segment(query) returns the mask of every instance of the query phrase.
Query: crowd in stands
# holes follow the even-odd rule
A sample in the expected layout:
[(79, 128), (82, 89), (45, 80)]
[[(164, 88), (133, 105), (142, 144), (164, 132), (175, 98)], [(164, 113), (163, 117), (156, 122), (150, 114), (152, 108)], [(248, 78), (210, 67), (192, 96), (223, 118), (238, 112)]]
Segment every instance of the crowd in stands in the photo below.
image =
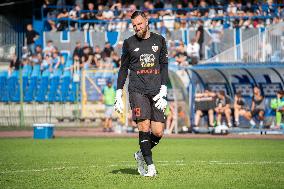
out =
[[(78, 29), (82, 30), (86, 29), (101, 30), (118, 30), (123, 31), (131, 28), (130, 19), (131, 14), (136, 10), (143, 10), (150, 17), (150, 27), (157, 30), (164, 27), (165, 30), (174, 30), (182, 28), (190, 28), (197, 29), (197, 20), (203, 20), (206, 28), (218, 27), (229, 28), (254, 28), (266, 26), (272, 24), (280, 23), (284, 17), (284, 6), (281, 1), (265, 0), (267, 1), (212, 0), (191, 1), (187, 0), (180, 1), (170, 0), (153, 0), (139, 1), (131, 0), (127, 1), (119, 0), (100, 1), (80, 0), (67, 1), (63, 0), (45, 0), (42, 6), (43, 10), (43, 16), (47, 21), (52, 31), (61, 31), (67, 29), (72, 31)], [(214, 19), (216, 22), (215, 27), (212, 23)]]
[[(265, 117), (265, 112), (270, 108), (276, 112), (276, 122), (274, 126), (275, 129), (278, 129), (283, 126), (284, 121), (283, 117), (284, 109), (284, 91), (277, 91), (277, 95), (276, 98), (272, 99), (268, 105), (270, 107), (267, 107), (265, 98), (262, 94), (259, 86), (254, 86), (253, 90), (253, 94), (251, 98), (251, 104), (242, 96), (242, 92), (238, 91), (235, 95), (234, 99), (230, 99), (230, 97), (223, 91), (214, 92), (210, 90), (210, 88), (205, 89), (204, 92), (199, 92), (195, 94), (195, 118), (193, 127), (198, 127), (203, 116), (208, 116), (208, 126), (213, 128), (214, 126), (225, 125), (229, 127), (238, 127), (240, 124), (240, 117), (243, 117), (250, 122), (251, 128), (269, 128), (270, 125), (264, 125)], [(256, 122), (257, 119), (258, 125)]]

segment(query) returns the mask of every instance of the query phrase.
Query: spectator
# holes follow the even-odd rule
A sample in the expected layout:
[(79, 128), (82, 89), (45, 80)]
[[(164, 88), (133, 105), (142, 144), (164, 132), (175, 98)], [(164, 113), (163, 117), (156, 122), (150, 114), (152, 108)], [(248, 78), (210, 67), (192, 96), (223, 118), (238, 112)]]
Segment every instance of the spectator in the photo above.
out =
[(165, 111), (165, 115), (167, 118), (166, 123), (166, 127), (165, 134), (172, 134), (173, 130), (176, 125), (177, 117), (175, 112), (174, 103), (175, 102), (171, 102), (167, 107)]
[(253, 89), (253, 95), (252, 100), (251, 111), (247, 113), (246, 117), (247, 116), (249, 118), (252, 128), (255, 128), (256, 126), (256, 124), (253, 118), (256, 116), (258, 116), (258, 118), (260, 121), (259, 127), (262, 128), (263, 128), (264, 122), (265, 104), (265, 101), (264, 96), (261, 95), (261, 91), (259, 87), (257, 86), (256, 85)]
[[(95, 12), (94, 8), (94, 4), (92, 3), (88, 3), (88, 10), (87, 10), (88, 12), (81, 14), (81, 18), (84, 20), (90, 20), (88, 21), (94, 20), (98, 20), (98, 18)], [(90, 22), (88, 23), (82, 24), (82, 28), (86, 30), (93, 29), (94, 27), (94, 22)]]
[(231, 114), (230, 99), (225, 93), (224, 91), (220, 91), (217, 93), (216, 106), (215, 111), (217, 115), (217, 124), (219, 127), (222, 123), (222, 115), (225, 115), (228, 127), (232, 127), (231, 118)]
[(107, 87), (106, 85), (103, 89), (103, 99), (105, 106), (105, 114), (104, 127), (103, 131), (106, 132), (106, 131), (110, 132), (114, 131), (112, 129), (112, 120), (113, 108), (115, 100), (115, 95), (116, 93), (111, 80), (108, 80), (107, 83)]
[(208, 115), (209, 120), (209, 127), (214, 127), (214, 110), (216, 106), (215, 104), (215, 100), (216, 94), (208, 89), (207, 89), (202, 93), (196, 93), (195, 98), (195, 118), (193, 127), (197, 127), (199, 124), (201, 117), (205, 115)]
[[(235, 96), (234, 99), (234, 115), (235, 123), (234, 123), (236, 127), (238, 127), (240, 123), (239, 120), (240, 116), (246, 116), (247, 114), (245, 99), (243, 98), (242, 97), (242, 92), (240, 91), (238, 91)], [(246, 119), (249, 119), (247, 116)]]
[(195, 38), (192, 38), (190, 43), (188, 44), (187, 49), (187, 55), (190, 59), (191, 65), (195, 65), (197, 64), (199, 60), (199, 56), (200, 48), (199, 44), (197, 43)]
[(223, 34), (223, 30), (218, 26), (217, 27), (217, 22), (216, 20), (212, 20), (211, 38), (211, 57), (213, 57), (220, 53), (220, 48), (221, 38)]
[(50, 73), (52, 69), (51, 64), (52, 66), (52, 60), (51, 55), (47, 54), (46, 54), (43, 61), (41, 65), (42, 77), (49, 77), (50, 75)]
[(115, 68), (119, 68), (121, 64), (121, 60), (120, 57), (117, 52), (113, 52), (112, 54), (112, 58), (114, 65)]
[(284, 91), (278, 91), (277, 94), (276, 98), (272, 99), (271, 101), (271, 105), (270, 105), (273, 110), (275, 110), (276, 114), (275, 121), (276, 119), (276, 124), (274, 128), (277, 129), (279, 129), (281, 125), (283, 122), (282, 123), (282, 119), (284, 112)]
[(203, 22), (202, 20), (198, 20), (197, 23), (198, 26), (195, 37), (197, 42), (198, 42), (199, 46), (199, 57), (201, 61), (203, 58), (203, 49), (204, 35), (204, 31)]
[(77, 40), (75, 48), (73, 52), (73, 58), (76, 54), (77, 55), (81, 58), (83, 55), (83, 49), (81, 47), (81, 43), (82, 42), (78, 41)]
[(108, 41), (107, 43), (106, 41), (105, 46), (102, 53), (103, 54), (103, 58), (110, 58), (112, 53), (114, 50), (114, 49)]
[(57, 18), (59, 21), (59, 23), (57, 27), (57, 31), (62, 31), (67, 29), (68, 27), (68, 22), (69, 14), (67, 10), (65, 9), (64, 8), (62, 12), (58, 14)]
[(77, 21), (80, 17), (80, 13), (81, 9), (80, 5), (77, 4), (69, 13), (69, 18), (71, 19), (70, 24), (71, 28), (70, 29), (71, 31), (75, 31)]
[(53, 46), (53, 42), (54, 41), (50, 40), (47, 42), (47, 46), (43, 49), (44, 56), (49, 55), (50, 57), (55, 50), (55, 47)]
[(11, 76), (14, 71), (18, 71), (21, 65), (21, 63), (16, 55), (17, 54), (13, 54), (9, 65), (8, 72), (8, 76)]
[(177, 48), (177, 53), (173, 56), (175, 56), (176, 64), (182, 66), (187, 66), (188, 64), (187, 59), (188, 59), (186, 50), (185, 49), (184, 44), (181, 40), (179, 43), (179, 46)]
[(35, 29), (34, 31), (32, 25), (30, 24), (27, 25), (26, 40), (26, 44), (28, 48), (29, 51), (32, 55), (35, 54), (35, 41), (38, 39), (39, 35), (37, 31), (36, 33)]

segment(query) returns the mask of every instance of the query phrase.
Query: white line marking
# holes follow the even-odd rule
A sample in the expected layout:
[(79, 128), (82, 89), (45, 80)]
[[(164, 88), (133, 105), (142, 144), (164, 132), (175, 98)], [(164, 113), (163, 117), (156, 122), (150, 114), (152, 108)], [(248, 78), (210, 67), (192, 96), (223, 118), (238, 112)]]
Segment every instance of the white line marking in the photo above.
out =
[[(192, 161), (186, 162), (182, 160), (178, 160), (176, 161), (157, 161), (157, 166), (184, 166), (192, 164), (201, 164), (199, 163), (214, 165), (256, 165), (273, 164), (284, 164), (284, 162), (280, 161), (275, 162), (271, 161), (249, 161), (245, 162), (237, 161), (233, 162), (217, 161)], [(119, 162), (116, 164), (112, 164), (107, 166), (103, 165), (96, 164), (81, 166), (73, 166), (53, 167), (40, 169), (36, 169), (16, 170), (5, 170), (0, 172), (0, 174), (20, 173), (33, 172), (39, 172), (54, 171), (61, 170), (76, 169), (89, 168), (106, 167), (137, 167), (136, 163), (124, 163), (127, 161), (122, 161), (124, 162)]]

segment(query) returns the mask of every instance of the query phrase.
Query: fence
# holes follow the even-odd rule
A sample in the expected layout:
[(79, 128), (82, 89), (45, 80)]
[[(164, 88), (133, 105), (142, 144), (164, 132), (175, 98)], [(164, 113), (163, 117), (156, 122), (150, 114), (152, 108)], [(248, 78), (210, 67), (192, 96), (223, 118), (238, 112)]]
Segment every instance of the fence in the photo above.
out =
[[(281, 24), (274, 25), (262, 30), (262, 32), (244, 41), (238, 40), (233, 47), (227, 50), (216, 56), (205, 61), (205, 63), (228, 62), (233, 62), (238, 63), (242, 62), (246, 63), (259, 62), (284, 62), (284, 23), (279, 23)], [(242, 32), (240, 30), (236, 31), (234, 32)]]

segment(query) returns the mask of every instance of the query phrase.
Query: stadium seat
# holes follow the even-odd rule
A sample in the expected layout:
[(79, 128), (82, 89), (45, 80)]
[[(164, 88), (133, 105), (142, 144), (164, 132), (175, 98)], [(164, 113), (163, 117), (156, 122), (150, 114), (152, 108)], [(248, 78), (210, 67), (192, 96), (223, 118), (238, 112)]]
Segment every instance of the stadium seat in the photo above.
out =
[(37, 92), (36, 101), (38, 102), (42, 102), (46, 101), (46, 95), (48, 90), (49, 82), (49, 77), (42, 77), (40, 83), (38, 90), (37, 88)]
[(56, 101), (56, 97), (59, 84), (60, 79), (59, 76), (55, 76), (51, 78), (51, 82), (50, 87), (48, 94), (48, 102), (54, 102)]

